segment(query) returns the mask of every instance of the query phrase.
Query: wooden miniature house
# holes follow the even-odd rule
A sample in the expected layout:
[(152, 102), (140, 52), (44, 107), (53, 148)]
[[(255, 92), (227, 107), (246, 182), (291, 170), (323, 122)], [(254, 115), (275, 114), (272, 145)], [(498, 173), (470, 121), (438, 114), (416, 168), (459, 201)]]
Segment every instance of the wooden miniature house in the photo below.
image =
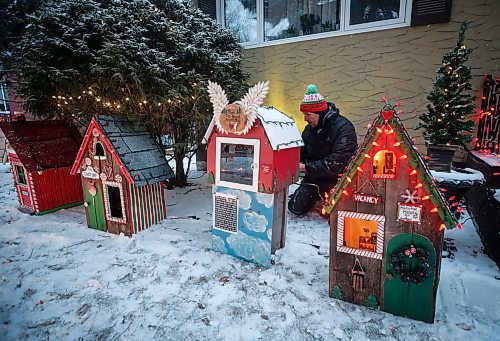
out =
[(84, 196), (88, 225), (92, 228), (117, 234), (122, 233), (129, 236), (159, 222), (166, 217), (166, 208), (163, 181), (174, 176), (159, 146), (144, 125), (134, 122), (123, 116), (95, 115), (88, 128), (72, 169), (71, 174), (81, 173), (82, 185)]
[(439, 278), (444, 230), (462, 226), (456, 221), (439, 189), (436, 185), (416, 148), (393, 108), (387, 105), (375, 119), (362, 144), (328, 199), (326, 211), (330, 213), (330, 279), (329, 292), (332, 297), (399, 315), (427, 322), (434, 321), (436, 295)]
[(15, 187), (21, 206), (30, 212), (39, 215), (82, 204), (81, 182), (80, 177), (69, 174), (70, 168), (79, 148), (82, 138), (77, 130), (60, 121), (21, 121), (0, 124), (1, 129), (7, 138), (9, 146), (7, 150)]
[(296, 181), (300, 156), (300, 146), (304, 145), (294, 120), (272, 107), (260, 107), (260, 103), (249, 106), (248, 101), (252, 101), (252, 91), (259, 87), (267, 87), (267, 83), (260, 83), (249, 92), (245, 99), (235, 104), (228, 104), (222, 89), (213, 83), (209, 89), (214, 107), (214, 117), (205, 135), (207, 145), (207, 171), (209, 183), (213, 184), (213, 213), (212, 246), (215, 251), (229, 254), (241, 259), (268, 267), (271, 263), (271, 254), (285, 245), (286, 211), (288, 186)]

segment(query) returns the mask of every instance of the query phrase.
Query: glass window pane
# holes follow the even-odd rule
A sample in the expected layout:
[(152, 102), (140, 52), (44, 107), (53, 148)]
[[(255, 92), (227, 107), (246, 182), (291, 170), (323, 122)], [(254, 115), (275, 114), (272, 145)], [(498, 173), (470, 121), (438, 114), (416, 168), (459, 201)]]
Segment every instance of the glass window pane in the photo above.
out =
[(9, 111), (9, 107), (8, 98), (7, 89), (5, 81), (1, 80), (0, 83), (0, 111)]
[(368, 23), (373, 22), (399, 18), (400, 14), (400, 0), (350, 0), (350, 20), (349, 24), (352, 25)]
[(264, 0), (264, 32), (265, 40), (268, 41), (305, 35), (339, 30), (340, 26), (340, 0), (286, 0), (280, 1)]
[(252, 165), (254, 162), (254, 146), (252, 145), (222, 143), (221, 146), (220, 169), (220, 180), (235, 183), (247, 185), (253, 185), (253, 170)]
[(113, 186), (109, 186), (108, 184), (107, 188), (109, 204), (110, 212), (110, 217), (118, 218), (122, 219), (123, 217), (121, 202), (120, 188)]
[(25, 175), (24, 170), (25, 169), (21, 166), (17, 165), (15, 167), (17, 172), (18, 178), (18, 183), (26, 185), (27, 184)]
[(241, 43), (254, 42), (257, 40), (257, 7), (256, 0), (225, 0), (225, 25), (234, 33)]

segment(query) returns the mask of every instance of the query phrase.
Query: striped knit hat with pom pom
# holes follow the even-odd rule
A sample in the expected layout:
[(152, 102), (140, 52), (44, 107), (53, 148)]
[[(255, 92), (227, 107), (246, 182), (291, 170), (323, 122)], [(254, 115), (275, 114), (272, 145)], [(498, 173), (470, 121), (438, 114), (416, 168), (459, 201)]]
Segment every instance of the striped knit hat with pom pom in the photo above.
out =
[(327, 103), (322, 95), (317, 92), (317, 88), (315, 84), (311, 84), (307, 86), (307, 91), (300, 106), (300, 112), (311, 112), (316, 113), (321, 112), (327, 109), (328, 107)]

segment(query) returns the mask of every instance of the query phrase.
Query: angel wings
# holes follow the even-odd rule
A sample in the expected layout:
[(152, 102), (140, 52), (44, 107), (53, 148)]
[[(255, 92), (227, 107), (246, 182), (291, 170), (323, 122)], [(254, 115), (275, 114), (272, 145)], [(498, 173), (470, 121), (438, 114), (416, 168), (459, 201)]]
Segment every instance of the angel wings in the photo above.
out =
[(269, 81), (264, 82), (260, 82), (248, 90), (247, 94), (240, 100), (230, 104), (224, 91), (221, 86), (216, 83), (208, 81), (208, 91), (211, 103), (213, 104), (213, 110), (216, 124), (218, 129), (223, 133), (233, 133), (239, 135), (245, 134), (249, 131), (256, 119), (258, 107), (262, 104), (269, 90)]

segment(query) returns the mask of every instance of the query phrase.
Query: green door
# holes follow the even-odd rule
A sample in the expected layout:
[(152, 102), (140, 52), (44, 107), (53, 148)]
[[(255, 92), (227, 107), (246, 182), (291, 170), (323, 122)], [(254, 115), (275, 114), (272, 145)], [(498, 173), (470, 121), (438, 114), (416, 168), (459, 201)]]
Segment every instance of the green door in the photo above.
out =
[[(390, 240), (387, 247), (386, 267), (386, 274), (384, 282), (384, 310), (393, 314), (427, 322), (433, 322), (433, 310), (434, 304), (433, 289), (436, 258), (434, 247), (427, 238), (416, 234), (400, 234)], [(413, 271), (417, 268), (419, 264), (429, 263), (428, 276), (418, 283), (402, 280), (399, 272), (394, 270), (390, 263), (391, 256), (401, 248), (409, 245), (413, 245), (428, 252), (428, 256), (427, 261), (418, 260), (417, 257), (400, 257), (401, 261), (400, 264), (404, 264), (404, 268)]]
[(96, 196), (92, 196), (89, 190), (89, 184), (86, 185), (86, 192), (85, 190), (86, 198), (86, 203), (88, 204), (87, 208), (89, 217), (89, 227), (103, 231), (106, 231), (106, 225), (104, 211), (103, 199), (102, 195), (102, 191), (98, 184), (94, 182), (94, 186), (97, 191)]

